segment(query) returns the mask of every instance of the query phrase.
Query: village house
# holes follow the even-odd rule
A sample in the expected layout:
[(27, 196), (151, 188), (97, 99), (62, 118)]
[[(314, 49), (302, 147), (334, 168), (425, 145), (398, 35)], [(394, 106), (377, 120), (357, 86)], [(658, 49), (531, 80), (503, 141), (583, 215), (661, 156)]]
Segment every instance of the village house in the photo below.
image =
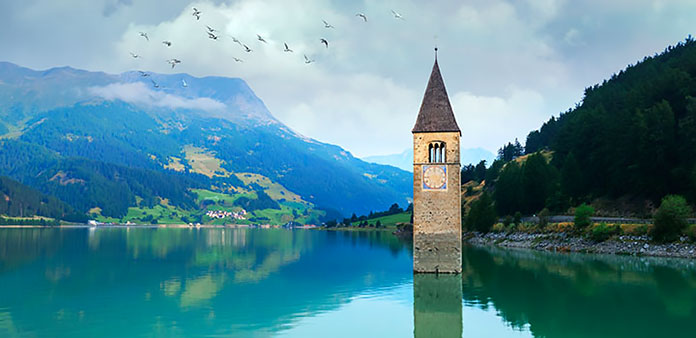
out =
[(209, 210), (206, 212), (206, 216), (207, 216), (214, 219), (218, 219), (231, 218), (239, 220), (245, 219), (245, 215), (247, 214), (246, 210), (243, 209), (237, 212), (232, 212), (221, 210)]

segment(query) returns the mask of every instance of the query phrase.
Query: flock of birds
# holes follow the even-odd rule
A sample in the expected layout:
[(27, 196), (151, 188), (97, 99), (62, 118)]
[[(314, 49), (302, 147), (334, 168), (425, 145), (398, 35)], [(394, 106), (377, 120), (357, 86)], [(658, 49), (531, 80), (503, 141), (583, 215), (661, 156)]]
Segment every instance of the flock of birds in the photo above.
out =
[[(220, 31), (208, 25), (205, 25), (208, 39), (216, 41), (222, 37)], [(251, 53), (254, 51), (249, 46), (233, 36), (227, 35), (233, 42), (237, 44), (247, 53)], [(203, 12), (195, 7), (192, 7), (192, 15), (197, 22), (201, 19)], [(182, 62), (180, 59), (172, 58), (165, 61), (173, 68)], [(359, 12), (354, 15), (364, 22), (368, 22), (368, 18), (366, 14)], [(403, 16), (394, 10), (391, 10), (391, 14), (395, 19), (404, 20)], [(150, 38), (147, 32), (140, 31), (138, 35), (150, 43)], [(289, 46), (287, 42), (283, 42), (284, 47), (283, 52), (288, 53), (295, 53)], [(329, 47), (329, 41), (325, 38), (320, 38), (319, 43), (323, 45), (327, 50)], [(325, 29), (335, 29), (334, 26), (325, 20), (322, 20)], [(304, 64), (310, 64), (316, 61), (304, 54)], [(257, 40), (261, 43), (266, 44), (268, 43), (261, 35), (257, 34)], [(168, 48), (172, 46), (172, 41), (165, 40), (161, 43)], [(130, 56), (134, 59), (138, 59), (142, 56), (130, 51)], [(138, 71), (141, 77), (149, 77), (151, 74), (143, 71)], [(234, 62), (244, 62), (242, 58), (233, 57)], [(158, 83), (151, 79), (152, 83), (155, 88), (160, 88)], [(188, 87), (186, 81), (182, 79), (182, 87)]]

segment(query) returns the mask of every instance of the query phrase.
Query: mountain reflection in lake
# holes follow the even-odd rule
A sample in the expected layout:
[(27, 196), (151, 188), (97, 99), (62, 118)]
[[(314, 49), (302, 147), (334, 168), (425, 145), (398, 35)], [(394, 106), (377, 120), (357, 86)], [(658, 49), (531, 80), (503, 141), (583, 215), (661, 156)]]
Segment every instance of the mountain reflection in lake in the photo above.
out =
[(403, 243), (387, 232), (348, 232), (239, 229), (82, 228), (78, 229), (0, 229), (0, 336), (183, 336), (390, 337), (509, 337), (516, 336), (581, 337), (692, 336), (690, 327), (696, 320), (693, 307), (696, 302), (696, 269), (691, 261), (559, 254), (466, 247), (464, 254), (462, 276), (413, 275), (410, 243)]
[(493, 308), (505, 321), (518, 330), (530, 330), (535, 336), (548, 337), (695, 337), (694, 325), (696, 321), (696, 267), (691, 260), (574, 254), (559, 254), (521, 250), (485, 249), (468, 247), (463, 255), (463, 299), (466, 307)]

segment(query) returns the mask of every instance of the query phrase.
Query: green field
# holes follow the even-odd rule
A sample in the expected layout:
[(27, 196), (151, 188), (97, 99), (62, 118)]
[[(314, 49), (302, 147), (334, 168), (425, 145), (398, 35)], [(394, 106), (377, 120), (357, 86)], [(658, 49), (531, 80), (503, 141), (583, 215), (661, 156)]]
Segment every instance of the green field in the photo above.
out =
[[(397, 214), (379, 217), (367, 220), (368, 224), (375, 225), (377, 221), (380, 221), (383, 226), (387, 228), (396, 228), (397, 223), (410, 223), (411, 213), (409, 212), (404, 212)], [(356, 226), (361, 222), (354, 222), (350, 225)]]
[[(261, 224), (282, 225), (292, 221), (304, 224), (319, 224), (319, 218), (325, 215), (323, 211), (315, 210), (311, 204), (301, 200), (297, 201), (291, 201), (281, 198), (277, 201), (281, 209), (267, 209), (250, 211), (244, 219), (239, 220), (228, 217), (223, 219), (214, 219), (205, 215), (208, 210), (216, 210), (234, 212), (238, 212), (243, 209), (233, 203), (242, 196), (252, 199), (258, 198), (256, 192), (248, 192), (233, 194), (226, 194), (203, 189), (194, 189), (193, 192), (197, 194), (196, 204), (203, 207), (199, 210), (186, 210), (172, 206), (165, 200), (151, 208), (147, 207), (130, 207), (126, 216), (119, 219), (101, 216), (99, 208), (95, 208), (91, 211), (97, 221), (107, 223), (123, 223), (130, 222), (138, 224), (149, 224), (156, 220), (156, 224), (176, 224), (197, 223), (218, 225), (239, 224)], [(280, 195), (291, 196), (288, 192)], [(138, 203), (143, 199), (136, 198)]]
[(109, 223), (124, 223), (129, 222), (139, 224), (148, 224), (152, 223), (152, 220), (157, 220), (157, 224), (183, 224), (187, 223), (181, 218), (185, 218), (190, 222), (200, 213), (196, 211), (189, 211), (174, 207), (159, 204), (151, 208), (137, 207), (129, 207), (127, 215), (120, 219), (98, 215), (97, 214), (96, 220), (100, 222)]

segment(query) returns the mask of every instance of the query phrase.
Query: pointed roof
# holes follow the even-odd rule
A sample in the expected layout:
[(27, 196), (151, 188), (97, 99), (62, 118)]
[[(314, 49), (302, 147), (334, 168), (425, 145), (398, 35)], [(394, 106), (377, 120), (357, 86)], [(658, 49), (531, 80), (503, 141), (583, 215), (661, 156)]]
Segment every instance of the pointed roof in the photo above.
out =
[(436, 58), (415, 125), (411, 133), (428, 132), (461, 132), (457, 124), (448, 96), (440, 71)]

